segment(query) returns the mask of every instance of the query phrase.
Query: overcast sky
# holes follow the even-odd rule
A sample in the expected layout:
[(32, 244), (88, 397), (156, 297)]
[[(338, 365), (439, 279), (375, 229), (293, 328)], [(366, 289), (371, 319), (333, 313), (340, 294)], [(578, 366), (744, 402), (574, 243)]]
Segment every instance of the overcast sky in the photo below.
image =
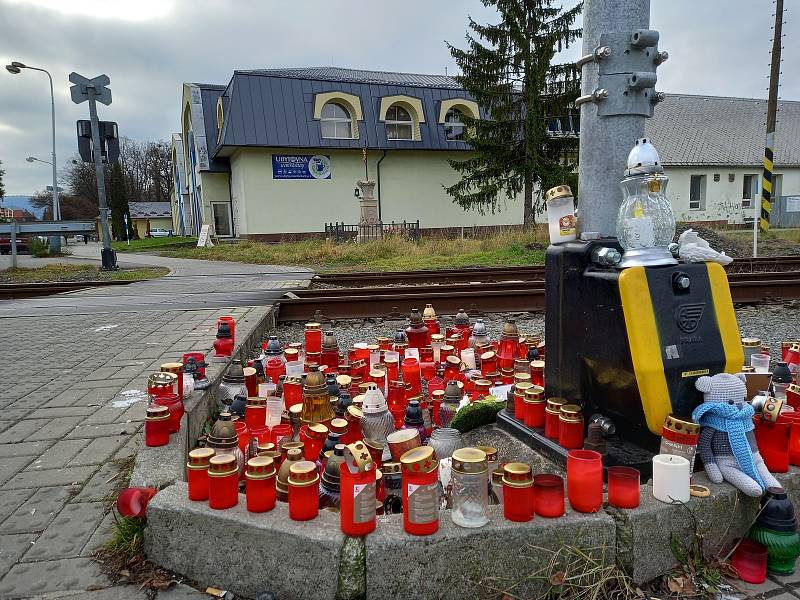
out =
[[(88, 118), (88, 104), (75, 105), (70, 101), (68, 75), (73, 70), (90, 78), (105, 72), (110, 77), (114, 104), (99, 107), (101, 119), (118, 121), (120, 134), (142, 140), (168, 140), (171, 133), (179, 129), (181, 82), (227, 83), (234, 69), (330, 65), (346, 67), (426, 73), (454, 73), (455, 67), (443, 40), (462, 45), (468, 14), (481, 21), (494, 18), (479, 0), (342, 0), (336, 1), (219, 0), (0, 0), (0, 62), (15, 60), (47, 69), (53, 74), (56, 95), (58, 163), (63, 166), (76, 151), (75, 119)], [(659, 70), (658, 90), (673, 92), (766, 98), (773, 5), (767, 0), (652, 0), (651, 26), (661, 31), (661, 46), (671, 57)], [(5, 167), (6, 194), (30, 194), (50, 183), (49, 166), (24, 160), (30, 154), (49, 161), (51, 148), (49, 98), (45, 74), (29, 71), (14, 76), (2, 69), (0, 73), (0, 157)], [(796, 66), (800, 61), (800, 14), (786, 13), (781, 98), (800, 100), (800, 80)], [(580, 43), (565, 55), (575, 60)]]

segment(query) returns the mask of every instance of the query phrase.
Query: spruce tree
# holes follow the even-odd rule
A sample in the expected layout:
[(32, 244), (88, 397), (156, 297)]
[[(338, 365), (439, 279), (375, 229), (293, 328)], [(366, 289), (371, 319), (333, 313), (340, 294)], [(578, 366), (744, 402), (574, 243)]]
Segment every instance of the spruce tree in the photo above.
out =
[(126, 240), (124, 215), (128, 214), (128, 222), (129, 228), (128, 235), (132, 240), (132, 221), (130, 218), (128, 201), (124, 177), (121, 165), (118, 160), (112, 165), (109, 180), (108, 202), (111, 213), (111, 221), (112, 237), (116, 240)]
[[(574, 118), (577, 123), (577, 111), (571, 108), (580, 91), (580, 74), (573, 64), (553, 64), (554, 56), (581, 35), (581, 29), (572, 27), (582, 8), (582, 3), (568, 10), (553, 5), (553, 0), (482, 0), (484, 5), (496, 7), (500, 20), (495, 24), (479, 24), (470, 17), (465, 50), (447, 44), (462, 74), (455, 78), (486, 112), (485, 118), (475, 119), (463, 114), (464, 140), (472, 146), (474, 153), (467, 160), (453, 160), (449, 163), (461, 176), (461, 180), (445, 189), (457, 204), (466, 209), (476, 209), (483, 214), (496, 211), (505, 197), (513, 198), (524, 192), (524, 224), (532, 224), (536, 213), (543, 207), (543, 191), (566, 182), (576, 185), (575, 166), (578, 140), (576, 136), (561, 133)], [(561, 128), (553, 127), (556, 118), (561, 120)], [(557, 131), (548, 133), (548, 125)]]
[(5, 172), (2, 167), (2, 161), (0, 161), (0, 206), (1, 206), (5, 196), (5, 191), (3, 178), (5, 174)]

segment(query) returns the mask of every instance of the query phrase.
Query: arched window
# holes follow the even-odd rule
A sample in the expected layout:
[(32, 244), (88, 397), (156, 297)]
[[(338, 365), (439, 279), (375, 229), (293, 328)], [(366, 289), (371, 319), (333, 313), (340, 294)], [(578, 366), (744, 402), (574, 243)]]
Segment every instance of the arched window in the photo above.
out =
[(462, 112), (456, 108), (451, 108), (446, 112), (444, 127), (446, 135), (446, 139), (449, 141), (459, 141), (463, 140), (464, 127), (462, 117)]
[(333, 102), (328, 102), (323, 107), (321, 113), (321, 133), (323, 138), (346, 139), (352, 139), (352, 118), (349, 112), (340, 104)]
[(393, 104), (388, 110), (386, 116), (386, 130), (387, 138), (391, 140), (413, 140), (413, 121), (411, 115), (408, 110), (397, 104)]

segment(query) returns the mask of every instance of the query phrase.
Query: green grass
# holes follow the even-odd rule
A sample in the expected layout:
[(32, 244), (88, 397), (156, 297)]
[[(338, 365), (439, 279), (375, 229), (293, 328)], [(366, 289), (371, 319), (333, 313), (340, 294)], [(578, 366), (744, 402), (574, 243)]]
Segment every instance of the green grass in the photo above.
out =
[[(759, 232), (759, 239), (782, 239), (800, 243), (800, 229), (771, 229), (766, 233)], [(720, 232), (727, 236), (748, 241), (752, 240), (753, 236), (752, 229), (743, 230), (732, 230)]]
[(113, 249), (122, 252), (150, 251), (168, 248), (178, 248), (196, 245), (197, 241), (197, 237), (183, 236), (175, 236), (171, 237), (166, 237), (146, 238), (135, 240), (131, 240), (129, 245), (125, 242), (112, 242)]
[(121, 280), (128, 281), (133, 280), (158, 278), (168, 274), (169, 270), (162, 267), (131, 269), (123, 269), (108, 272), (102, 271), (98, 267), (90, 265), (52, 264), (37, 268), (21, 268), (0, 270), (0, 283), (70, 282), (74, 281)]
[[(543, 263), (547, 232), (541, 228), (529, 231), (510, 231), (480, 239), (453, 239), (425, 237), (417, 243), (398, 237), (390, 237), (362, 244), (351, 243), (339, 244), (326, 240), (309, 240), (271, 244), (246, 241), (234, 244), (222, 244), (209, 248), (185, 248), (166, 250), (159, 253), (167, 256), (213, 260), (221, 260), (257, 264), (274, 264), (306, 266), (322, 272), (410, 270), (483, 266), (512, 266)], [(525, 247), (533, 243), (543, 245), (532, 250)]]

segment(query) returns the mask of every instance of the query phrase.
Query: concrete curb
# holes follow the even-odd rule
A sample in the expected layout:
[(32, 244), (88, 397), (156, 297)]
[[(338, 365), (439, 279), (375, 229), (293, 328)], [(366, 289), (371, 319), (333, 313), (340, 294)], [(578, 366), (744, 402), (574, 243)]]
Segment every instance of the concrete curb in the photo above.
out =
[[(137, 454), (130, 482), (130, 486), (149, 486), (161, 489), (176, 482), (185, 480), (185, 465), (188, 453), (202, 433), (208, 416), (212, 414), (215, 406), (217, 388), (230, 362), (220, 363), (210, 362), (205, 372), (212, 383), (207, 389), (193, 394), (185, 403), (186, 412), (182, 419), (180, 433), (172, 435), (168, 445), (152, 448), (143, 445)], [(276, 309), (270, 305), (269, 307), (253, 307), (236, 326), (237, 340), (234, 357), (246, 361), (249, 349), (259, 345), (265, 331), (274, 326)]]

